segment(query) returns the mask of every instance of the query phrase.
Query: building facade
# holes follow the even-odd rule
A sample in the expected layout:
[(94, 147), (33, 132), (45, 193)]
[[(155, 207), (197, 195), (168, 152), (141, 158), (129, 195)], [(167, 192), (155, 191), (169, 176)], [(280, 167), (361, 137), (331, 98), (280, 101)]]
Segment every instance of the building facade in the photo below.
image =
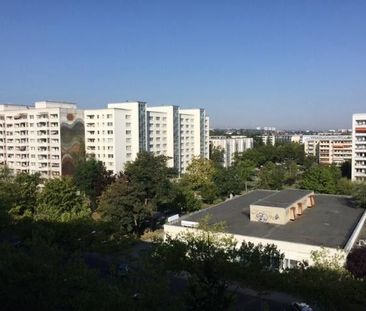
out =
[(85, 110), (84, 114), (86, 122), (85, 130), (86, 148), (86, 153), (95, 156), (97, 160), (102, 161), (108, 170), (117, 173), (123, 170), (126, 163), (135, 160), (138, 152), (145, 151), (151, 152), (157, 155), (163, 155), (168, 157), (167, 166), (176, 168), (178, 172), (184, 172), (194, 156), (200, 156), (208, 158), (209, 154), (209, 119), (204, 109), (181, 109), (176, 106), (168, 106), (148, 107), (142, 102), (124, 102), (122, 103), (108, 104), (106, 109)]
[(317, 158), (319, 163), (331, 165), (331, 164), (340, 165), (346, 161), (351, 161), (352, 157), (352, 136), (348, 135), (304, 135), (303, 139), (305, 154), (313, 156)]
[(210, 139), (210, 143), (212, 147), (218, 148), (224, 151), (223, 160), (223, 167), (227, 167), (231, 166), (234, 161), (234, 157), (236, 153), (240, 153), (244, 152), (249, 149), (253, 148), (253, 138), (249, 138), (245, 136), (234, 136), (230, 137), (220, 136), (211, 136)]
[(85, 146), (86, 154), (94, 156), (97, 160), (102, 161), (108, 171), (115, 173), (119, 173), (127, 162), (134, 161), (139, 151), (147, 151), (147, 142), (146, 131), (147, 127), (146, 116), (146, 103), (140, 102), (129, 102), (125, 103), (118, 103), (108, 104), (107, 108), (103, 109), (84, 110), (85, 126)]
[(184, 173), (194, 157), (198, 157), (209, 158), (209, 117), (204, 109), (179, 109), (180, 139), (180, 163), (178, 171)]
[(28, 173), (40, 173), (41, 177), (48, 178), (63, 175), (73, 175), (75, 158), (77, 157), (84, 143), (84, 128), (83, 115), (82, 111), (77, 109), (76, 105), (72, 103), (49, 101), (41, 101), (32, 106), (8, 105), (0, 105), (0, 163), (7, 166), (14, 174), (23, 172)]
[(268, 134), (270, 135), (264, 135), (260, 136), (262, 141), (264, 145), (272, 145), (274, 146), (276, 142), (276, 136), (272, 134)]
[(354, 114), (352, 120), (352, 137), (353, 141), (352, 148), (352, 181), (366, 181), (366, 113), (362, 114)]

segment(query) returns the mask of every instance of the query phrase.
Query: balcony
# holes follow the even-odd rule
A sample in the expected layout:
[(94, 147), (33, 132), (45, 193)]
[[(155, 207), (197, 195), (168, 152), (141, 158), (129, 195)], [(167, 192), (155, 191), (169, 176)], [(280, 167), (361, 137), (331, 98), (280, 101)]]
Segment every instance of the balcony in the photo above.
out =
[(356, 127), (355, 129), (355, 133), (365, 133), (366, 135), (366, 127)]

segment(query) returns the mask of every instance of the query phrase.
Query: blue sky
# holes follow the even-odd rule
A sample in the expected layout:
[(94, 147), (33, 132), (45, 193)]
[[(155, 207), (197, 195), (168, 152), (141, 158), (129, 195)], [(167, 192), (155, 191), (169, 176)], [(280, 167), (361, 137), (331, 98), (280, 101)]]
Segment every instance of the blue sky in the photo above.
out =
[(253, 1), (176, 0), (90, 1), (36, 1), (0, 0), (0, 103), (30, 104), (37, 100), (50, 99), (78, 102), (80, 108), (103, 107), (110, 101), (143, 100), (153, 105), (173, 104), (185, 107), (203, 107), (210, 113), (212, 126), (252, 128), (258, 126), (272, 126), (285, 129), (332, 128), (346, 128), (351, 126), (351, 114), (357, 112), (366, 112), (366, 1), (295, 1)]

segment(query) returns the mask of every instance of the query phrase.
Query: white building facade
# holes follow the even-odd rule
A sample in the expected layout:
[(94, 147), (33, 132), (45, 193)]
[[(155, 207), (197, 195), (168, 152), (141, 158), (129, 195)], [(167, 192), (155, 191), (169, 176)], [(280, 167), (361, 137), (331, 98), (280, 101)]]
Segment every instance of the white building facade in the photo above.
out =
[(361, 114), (354, 114), (352, 120), (352, 137), (353, 141), (352, 148), (352, 181), (366, 181), (366, 113)]
[(340, 165), (346, 161), (351, 161), (352, 157), (352, 136), (348, 135), (303, 135), (304, 150), (306, 155), (317, 157), (319, 163), (324, 164), (333, 164)]
[(210, 142), (211, 146), (224, 150), (223, 163), (223, 167), (227, 167), (231, 166), (234, 161), (234, 157), (236, 153), (241, 153), (253, 148), (253, 138), (249, 138), (245, 136), (234, 136), (230, 137), (220, 136), (210, 136)]
[(106, 109), (85, 110), (84, 114), (86, 122), (85, 135), (86, 153), (95, 156), (97, 160), (102, 161), (108, 170), (117, 173), (124, 170), (125, 164), (130, 161), (134, 161), (138, 152), (145, 151), (151, 152), (157, 155), (163, 155), (168, 157), (167, 166), (176, 168), (178, 172), (184, 172), (194, 156), (209, 157), (209, 119), (204, 109), (181, 109), (176, 106), (169, 106), (147, 107), (146, 103), (140, 102), (124, 102), (122, 103), (109, 104)]
[(198, 157), (209, 158), (209, 117), (204, 109), (179, 109), (180, 141), (180, 162), (178, 172), (185, 172), (194, 157)]
[(59, 102), (53, 101), (36, 102), (34, 106), (8, 105), (0, 105), (0, 163), (7, 166), (13, 174), (22, 173), (40, 173), (41, 177), (48, 178), (63, 175), (69, 175), (73, 174), (74, 166), (74, 157), (81, 151), (81, 147), (84, 143), (84, 128), (83, 115), (82, 111), (77, 109), (76, 105), (72, 103)]

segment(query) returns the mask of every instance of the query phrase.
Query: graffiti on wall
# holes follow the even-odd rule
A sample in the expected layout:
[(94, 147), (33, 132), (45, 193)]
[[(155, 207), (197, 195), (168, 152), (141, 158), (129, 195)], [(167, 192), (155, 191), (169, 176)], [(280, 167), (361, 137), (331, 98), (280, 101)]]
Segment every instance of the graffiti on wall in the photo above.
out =
[(83, 147), (85, 142), (84, 125), (83, 120), (75, 113), (68, 113), (65, 120), (61, 123), (61, 138), (62, 160), (62, 175), (73, 175), (75, 168), (75, 163), (78, 157), (83, 156)]
[(279, 215), (277, 214), (274, 215), (274, 216), (266, 214), (267, 213), (261, 212), (257, 212), (259, 213), (256, 213), (255, 217), (257, 221), (265, 223), (272, 222), (275, 220), (277, 221), (279, 219)]

